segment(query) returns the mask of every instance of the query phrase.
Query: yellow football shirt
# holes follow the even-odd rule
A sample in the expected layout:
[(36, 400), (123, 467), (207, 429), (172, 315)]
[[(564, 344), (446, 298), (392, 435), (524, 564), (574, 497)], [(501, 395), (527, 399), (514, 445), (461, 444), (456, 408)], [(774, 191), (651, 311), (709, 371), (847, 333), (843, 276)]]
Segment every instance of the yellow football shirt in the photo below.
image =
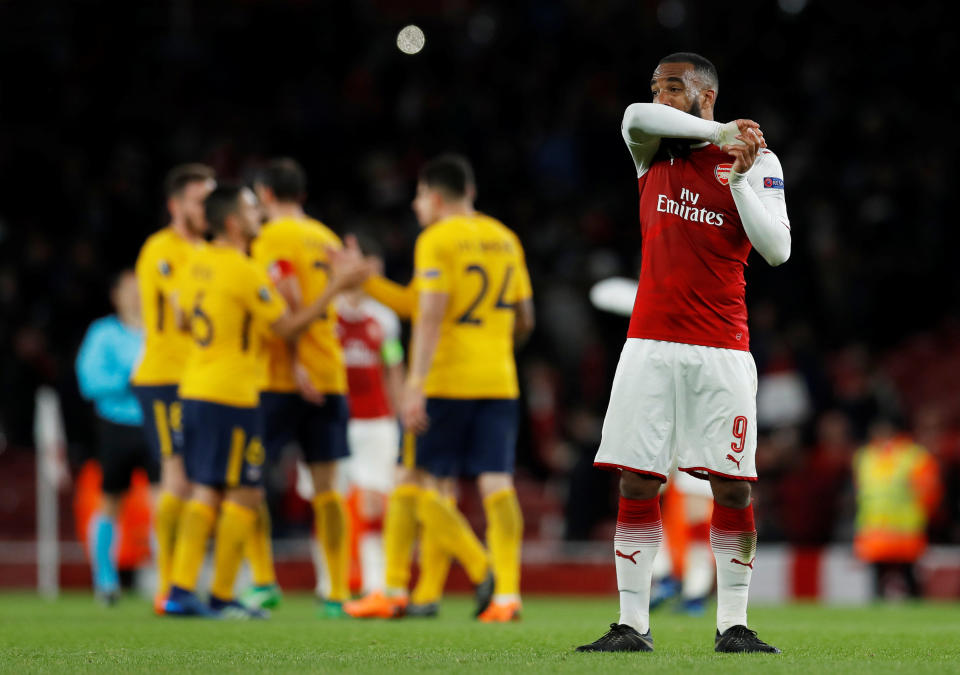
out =
[(258, 343), (263, 332), (286, 312), (286, 304), (273, 287), (264, 271), (252, 259), (235, 249), (215, 243), (197, 251), (190, 259), (182, 287), (183, 307), (189, 314), (193, 342), (179, 388), (180, 398), (195, 399), (238, 407), (256, 407), (259, 401), (259, 392), (263, 383), (263, 354)]
[(190, 335), (178, 328), (175, 312), (175, 290), (183, 276), (187, 262), (197, 245), (190, 242), (168, 227), (150, 236), (143, 245), (136, 262), (135, 271), (140, 292), (145, 340), (142, 357), (131, 379), (133, 385), (156, 386), (178, 384), (184, 368), (191, 343)]
[(519, 394), (514, 353), (515, 304), (532, 296), (531, 285), (522, 247), (517, 236), (500, 222), (488, 216), (477, 214), (450, 217), (427, 227), (418, 237), (415, 248), (415, 284), (418, 292), (437, 292), (450, 294), (433, 362), (424, 384), (426, 396), (445, 398), (515, 398)]
[[(341, 249), (342, 243), (338, 236), (323, 224), (313, 219), (282, 218), (269, 222), (263, 226), (252, 247), (252, 256), (261, 268), (275, 278), (291, 274), (295, 276), (304, 305), (311, 303), (321, 296), (326, 286), (329, 267), (327, 248)], [(323, 317), (313, 323), (301, 334), (296, 349), (300, 361), (309, 373), (314, 387), (323, 394), (344, 394), (347, 390), (346, 368), (342, 348), (337, 335), (337, 318), (332, 302)], [(267, 391), (289, 392), (298, 390), (293, 375), (290, 349), (284, 339), (270, 338), (267, 345), (270, 354)]]

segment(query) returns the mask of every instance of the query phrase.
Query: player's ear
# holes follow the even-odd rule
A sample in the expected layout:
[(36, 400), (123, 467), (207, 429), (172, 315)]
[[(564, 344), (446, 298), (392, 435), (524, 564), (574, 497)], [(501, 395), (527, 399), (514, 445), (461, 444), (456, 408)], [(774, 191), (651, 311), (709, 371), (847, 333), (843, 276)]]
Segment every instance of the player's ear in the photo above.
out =
[(713, 109), (716, 98), (716, 91), (712, 89), (703, 89), (700, 93), (700, 105), (701, 109)]

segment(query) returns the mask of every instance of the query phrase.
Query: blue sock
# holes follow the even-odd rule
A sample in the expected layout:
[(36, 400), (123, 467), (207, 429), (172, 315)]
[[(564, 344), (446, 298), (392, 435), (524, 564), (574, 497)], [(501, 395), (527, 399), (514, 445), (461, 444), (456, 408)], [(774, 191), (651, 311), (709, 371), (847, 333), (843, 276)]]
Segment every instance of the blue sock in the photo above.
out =
[(96, 516), (91, 523), (91, 530), (93, 538), (90, 548), (94, 574), (94, 584), (97, 590), (104, 592), (111, 592), (119, 589), (119, 580), (117, 568), (114, 556), (115, 522), (101, 514)]

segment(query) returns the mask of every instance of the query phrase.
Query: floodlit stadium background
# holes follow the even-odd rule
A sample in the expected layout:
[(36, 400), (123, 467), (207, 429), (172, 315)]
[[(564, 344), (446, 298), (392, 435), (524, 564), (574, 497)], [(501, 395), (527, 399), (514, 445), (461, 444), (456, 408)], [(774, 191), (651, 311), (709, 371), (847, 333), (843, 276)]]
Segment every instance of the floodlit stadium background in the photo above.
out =
[[(537, 302), (538, 330), (519, 355), (525, 411), (517, 469), (531, 564), (524, 583), (548, 591), (557, 578), (537, 575), (554, 564), (597, 564), (600, 591), (610, 589), (609, 539), (615, 513), (614, 479), (590, 466), (627, 321), (592, 310), (586, 292), (599, 278), (635, 274), (639, 258), (636, 183), (618, 128), (625, 105), (649, 98), (648, 79), (657, 59), (671, 51), (694, 50), (714, 60), (720, 72), (719, 118), (756, 118), (784, 167), (794, 241), (790, 263), (772, 270), (757, 259), (747, 274), (753, 351), (761, 376), (758, 511), (760, 542), (774, 545), (757, 591), (770, 597), (866, 598), (863, 576), (849, 556), (853, 506), (849, 456), (877, 414), (895, 416), (938, 456), (946, 491), (929, 531), (934, 545), (923, 566), (928, 593), (960, 596), (960, 564), (949, 546), (960, 543), (960, 335), (954, 176), (955, 47), (938, 3), (919, 1), (899, 9), (812, 0), (753, 1), (736, 5), (673, 0), (601, 2), (427, 0), (93, 3), (0, 1), (0, 289), (0, 584), (35, 584), (34, 393), (51, 386), (59, 397), (74, 472), (93, 449), (93, 413), (78, 395), (71, 362), (88, 322), (108, 312), (107, 280), (132, 262), (145, 236), (165, 223), (159, 182), (170, 165), (191, 160), (210, 162), (222, 177), (249, 179), (265, 158), (291, 154), (305, 165), (311, 182), (307, 210), (340, 233), (361, 232), (381, 242), (389, 276), (406, 283), (417, 227), (409, 208), (417, 167), (439, 151), (460, 150), (473, 159), (479, 183), (479, 206), (516, 230), (526, 246)], [(269, 477), (276, 535), (289, 545), (279, 562), (304, 555), (297, 545), (309, 532), (309, 508), (293, 496), (288, 471), (280, 468)], [(83, 583), (84, 566), (73, 525), (70, 487), (59, 497), (64, 583)], [(396, 31), (411, 22), (424, 28), (427, 47), (413, 57), (397, 51)], [(478, 517), (476, 497), (465, 491), (465, 510)]]

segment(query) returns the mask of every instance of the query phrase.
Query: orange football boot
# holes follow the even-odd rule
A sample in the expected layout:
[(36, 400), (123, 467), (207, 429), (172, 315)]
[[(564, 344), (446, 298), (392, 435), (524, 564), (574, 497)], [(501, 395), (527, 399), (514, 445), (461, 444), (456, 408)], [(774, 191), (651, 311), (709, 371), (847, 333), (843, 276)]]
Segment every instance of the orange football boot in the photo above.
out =
[(348, 615), (357, 618), (399, 618), (404, 615), (408, 602), (407, 596), (387, 596), (381, 591), (374, 591), (359, 599), (344, 603), (343, 608)]
[(153, 608), (154, 612), (157, 616), (161, 616), (165, 615), (166, 595), (156, 594), (153, 600)]
[(478, 616), (478, 620), (485, 623), (504, 623), (512, 621), (519, 621), (521, 617), (520, 615), (521, 603), (517, 600), (500, 603), (496, 602), (491, 602), (485, 611)]

